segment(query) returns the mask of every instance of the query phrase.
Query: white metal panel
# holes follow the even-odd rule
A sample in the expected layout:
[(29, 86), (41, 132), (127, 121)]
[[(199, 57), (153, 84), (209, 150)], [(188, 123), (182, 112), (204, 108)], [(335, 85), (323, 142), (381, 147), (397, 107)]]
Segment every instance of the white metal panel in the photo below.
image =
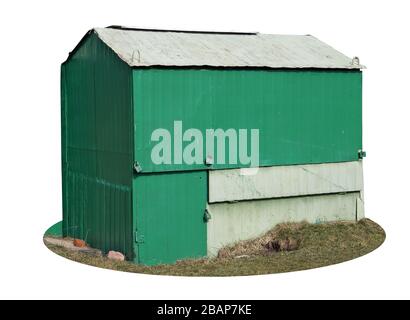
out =
[(352, 162), (332, 163), (283, 166), (263, 167), (258, 169), (255, 174), (248, 174), (242, 169), (216, 170), (209, 172), (209, 203), (217, 202), (286, 197), (358, 191), (362, 191), (363, 187), (362, 161), (354, 161)]
[(356, 216), (357, 220), (361, 220), (361, 219), (365, 218), (365, 212), (363, 198), (359, 197), (361, 198), (357, 198), (356, 207)]
[(147, 31), (125, 29), (98, 28), (94, 30), (102, 41), (110, 47), (122, 59), (132, 67), (147, 66), (202, 66), (225, 67), (257, 67), (280, 68), (326, 68), (359, 69), (363, 67), (346, 56), (314, 37), (309, 35), (242, 34), (197, 33), (181, 32)]
[(212, 218), (208, 221), (207, 228), (207, 248), (209, 256), (215, 256), (222, 247), (233, 244), (239, 241), (252, 239), (262, 235), (274, 227), (277, 223), (306, 221), (311, 223), (315, 223), (331, 221), (356, 221), (356, 202), (361, 199), (359, 191), (354, 193), (321, 195), (313, 196), (275, 199), (251, 201), (246, 201), (234, 203), (223, 203), (209, 204), (207, 208)]

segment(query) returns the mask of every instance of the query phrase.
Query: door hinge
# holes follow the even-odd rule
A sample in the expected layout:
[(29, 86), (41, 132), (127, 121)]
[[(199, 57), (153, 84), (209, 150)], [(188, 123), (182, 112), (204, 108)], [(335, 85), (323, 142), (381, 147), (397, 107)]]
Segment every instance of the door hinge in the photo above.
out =
[(137, 230), (135, 233), (135, 242), (138, 243), (144, 243), (144, 235), (140, 234), (138, 234)]
[(206, 209), (204, 210), (203, 221), (206, 223), (212, 218), (210, 213), (209, 213), (208, 209)]

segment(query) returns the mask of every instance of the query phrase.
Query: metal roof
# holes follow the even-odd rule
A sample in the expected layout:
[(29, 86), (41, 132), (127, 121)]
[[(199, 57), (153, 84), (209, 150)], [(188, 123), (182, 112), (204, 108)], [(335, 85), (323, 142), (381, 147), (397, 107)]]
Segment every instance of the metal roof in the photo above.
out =
[(363, 68), (356, 59), (349, 58), (311, 35), (277, 35), (254, 33), (203, 32), (188, 31), (135, 29), (118, 27), (110, 27), (108, 28), (97, 28), (93, 30), (103, 42), (107, 45), (123, 60), (132, 67), (166, 66), (171, 67), (257, 67), (276, 68), (304, 68), (359, 69)]

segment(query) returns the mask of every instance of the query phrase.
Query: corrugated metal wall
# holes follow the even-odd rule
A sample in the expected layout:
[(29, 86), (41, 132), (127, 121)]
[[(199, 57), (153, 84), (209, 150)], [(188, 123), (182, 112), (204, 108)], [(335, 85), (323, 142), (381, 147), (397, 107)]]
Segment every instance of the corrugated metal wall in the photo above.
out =
[(95, 36), (91, 34), (82, 44), (69, 61), (62, 66), (62, 128), (63, 180), (63, 235), (84, 239), (92, 246), (104, 250), (117, 250), (125, 253), (129, 259), (133, 259), (132, 187), (133, 140), (132, 115), (131, 69)]
[[(135, 152), (136, 159), (141, 165), (144, 172), (154, 172), (172, 170), (181, 170), (204, 169), (205, 165), (156, 165), (151, 162), (150, 153), (154, 144), (150, 138), (154, 129), (165, 128), (172, 132), (174, 120), (182, 120), (184, 129), (197, 128), (203, 132), (208, 128), (237, 129), (241, 128), (248, 129), (256, 128), (260, 130), (260, 166), (352, 161), (358, 159), (358, 150), (362, 148), (361, 123), (361, 86), (362, 75), (360, 71), (338, 70), (290, 70), (182, 69), (134, 69), (134, 84), (136, 136)], [(228, 168), (243, 167), (243, 165), (217, 165), (213, 168)]]

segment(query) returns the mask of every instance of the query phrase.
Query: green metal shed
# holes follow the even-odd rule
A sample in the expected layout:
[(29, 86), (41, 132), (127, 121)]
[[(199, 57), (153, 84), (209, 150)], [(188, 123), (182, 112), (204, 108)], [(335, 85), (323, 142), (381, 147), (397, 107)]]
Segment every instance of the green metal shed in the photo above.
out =
[[(312, 36), (270, 35), (255, 33), (193, 32), (108, 27), (90, 30), (61, 66), (63, 205), (63, 234), (67, 236), (84, 239), (93, 247), (123, 252), (129, 260), (144, 264), (172, 263), (180, 259), (215, 255), (222, 246), (260, 235), (278, 222), (307, 220), (313, 222), (333, 220), (354, 220), (363, 217), (362, 140), (362, 67), (356, 58), (350, 59)], [(195, 128), (205, 135), (208, 128), (259, 130), (259, 170), (257, 174), (249, 174), (246, 164), (226, 162), (188, 164), (177, 160), (175, 154), (172, 163), (155, 163), (151, 156), (154, 145), (151, 134), (160, 127), (175, 133), (175, 123), (182, 123), (184, 128)], [(190, 143), (181, 139), (183, 147)]]

